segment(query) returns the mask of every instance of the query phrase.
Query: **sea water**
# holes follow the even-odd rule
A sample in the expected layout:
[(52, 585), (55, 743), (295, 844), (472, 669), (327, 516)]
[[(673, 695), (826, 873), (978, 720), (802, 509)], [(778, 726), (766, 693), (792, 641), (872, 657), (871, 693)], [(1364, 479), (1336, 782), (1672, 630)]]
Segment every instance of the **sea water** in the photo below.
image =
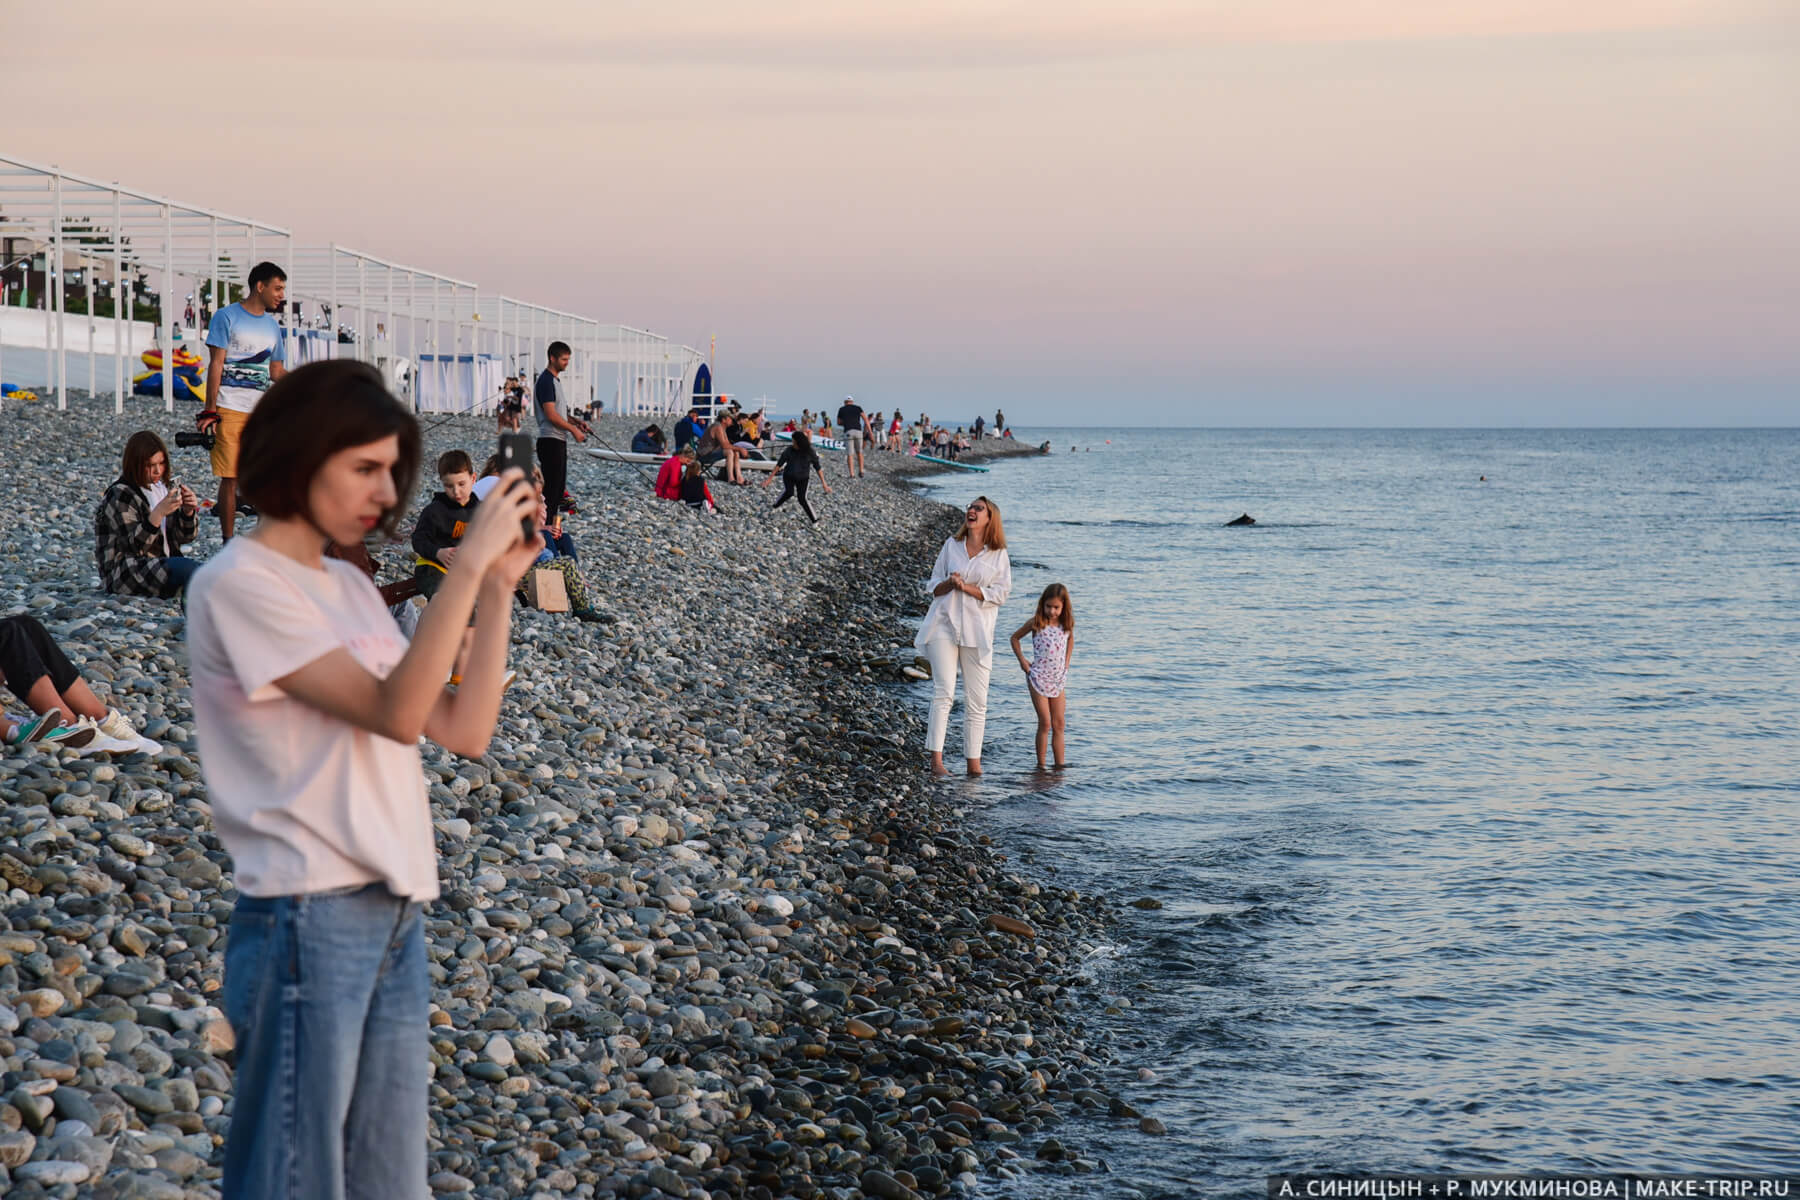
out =
[[(1107, 1164), (1108, 1175), (1029, 1187), (1036, 1195), (1260, 1195), (1268, 1173), (1308, 1170), (1800, 1172), (1800, 701), (1800, 431), (1220, 431), (1050, 430), (1051, 455), (933, 479), (927, 491), (956, 505), (984, 492), (1002, 509), (1016, 584), (999, 622), (983, 782), (962, 787), (983, 826), (1062, 884), (1163, 906), (1125, 909), (1082, 1019), (1119, 1061), (1107, 1079), (1169, 1131), (1155, 1138), (1128, 1121), (1074, 1119), (1057, 1134)], [(1070, 767), (1052, 778), (1032, 772), (1034, 719), (1022, 675), (1003, 642), (1052, 580), (1070, 587), (1077, 623), (1067, 708)]]

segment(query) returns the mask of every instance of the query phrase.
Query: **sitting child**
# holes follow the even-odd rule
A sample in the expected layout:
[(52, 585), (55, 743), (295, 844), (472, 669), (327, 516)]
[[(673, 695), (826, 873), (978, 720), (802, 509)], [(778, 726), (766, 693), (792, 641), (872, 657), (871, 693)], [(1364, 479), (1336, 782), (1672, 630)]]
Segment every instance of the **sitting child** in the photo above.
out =
[(466, 451), (452, 450), (439, 457), (437, 473), (444, 490), (437, 494), (420, 513), (412, 538), (412, 544), (416, 552), (415, 575), (421, 594), (429, 598), (436, 593), (455, 557), (457, 546), (472, 519), (479, 501), (474, 494), (475, 476), (472, 462)]
[(703, 469), (698, 461), (691, 460), (686, 464), (681, 483), (681, 498), (689, 507), (698, 511), (715, 511), (714, 502), (705, 480)]

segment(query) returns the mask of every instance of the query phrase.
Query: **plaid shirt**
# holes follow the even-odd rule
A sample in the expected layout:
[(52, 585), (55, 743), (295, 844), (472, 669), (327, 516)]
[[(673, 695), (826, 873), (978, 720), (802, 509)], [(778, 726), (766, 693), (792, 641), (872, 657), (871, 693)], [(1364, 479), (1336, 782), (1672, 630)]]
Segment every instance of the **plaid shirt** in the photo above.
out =
[[(166, 565), (161, 530), (152, 522), (150, 504), (141, 489), (120, 479), (110, 486), (95, 514), (95, 556), (103, 587), (107, 593), (169, 598), (177, 591)], [(182, 513), (179, 509), (167, 519), (169, 543), (176, 548), (197, 539), (198, 515)]]

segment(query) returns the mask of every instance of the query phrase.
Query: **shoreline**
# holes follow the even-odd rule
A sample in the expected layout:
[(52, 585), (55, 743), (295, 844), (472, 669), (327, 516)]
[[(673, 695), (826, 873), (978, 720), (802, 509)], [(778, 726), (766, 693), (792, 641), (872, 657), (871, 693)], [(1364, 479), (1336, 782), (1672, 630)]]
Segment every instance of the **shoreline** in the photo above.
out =
[[(769, 515), (766, 496), (714, 483), (723, 514), (707, 518), (655, 498), (637, 471), (573, 453), (570, 480), (583, 512), (570, 522), (598, 606), (620, 618), (612, 628), (516, 609), (513, 657), (520, 671), (489, 754), (477, 762), (425, 748), (444, 895), (426, 914), (432, 989), (432, 1188), (443, 1195), (945, 1195), (1031, 1168), (1070, 1172), (1098, 1165), (1042, 1138), (1075, 1106), (1136, 1114), (1093, 1086), (1094, 1066), (1063, 1012), (1080, 986), (1080, 939), (1105, 922), (1109, 904), (1012, 871), (948, 788), (925, 777), (921, 721), (892, 683), (912, 654), (905, 617), (924, 611), (917, 587), (951, 511), (904, 484), (938, 468), (876, 451), (868, 481), (845, 481), (841, 454), (825, 455), (834, 486), (816, 531), (791, 506)], [(9, 510), (44, 517), (16, 533), (2, 611), (34, 610), (106, 699), (166, 743), (167, 755), (114, 762), (12, 754), (0, 761), (0, 873), (10, 887), (0, 931), (0, 1053), (9, 1084), (0, 1111), (0, 1186), (60, 1178), (126, 1195), (213, 1195), (230, 1097), (228, 1031), (216, 1011), (230, 885), (194, 766), (177, 603), (101, 596), (92, 585), (91, 513), (132, 428), (163, 431), (179, 473), (211, 495), (201, 452), (173, 449), (171, 431), (190, 415), (128, 402), (124, 420), (72, 394), (69, 413), (9, 409), (1, 434), (38, 473), (1, 482)], [(427, 455), (492, 443), (491, 418), (425, 423)], [(595, 427), (615, 447), (648, 420), (605, 417)], [(203, 553), (217, 552), (217, 523), (203, 521)], [(397, 553), (383, 555), (383, 581), (400, 576)]]

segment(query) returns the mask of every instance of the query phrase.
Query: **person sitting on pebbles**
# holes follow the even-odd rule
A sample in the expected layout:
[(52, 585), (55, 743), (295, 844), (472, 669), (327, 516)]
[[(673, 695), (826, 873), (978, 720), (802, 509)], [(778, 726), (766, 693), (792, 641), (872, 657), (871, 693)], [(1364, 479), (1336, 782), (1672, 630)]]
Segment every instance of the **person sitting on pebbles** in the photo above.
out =
[(698, 443), (699, 463), (708, 467), (723, 462), (727, 481), (735, 485), (743, 485), (745, 481), (739, 464), (744, 455), (731, 441), (728, 409), (721, 409)]
[(479, 501), (476, 497), (474, 468), (469, 455), (462, 450), (452, 450), (440, 456), (437, 463), (437, 473), (444, 490), (435, 495), (421, 512), (411, 539), (416, 553), (415, 576), (421, 594), (429, 598), (435, 594), (453, 562), (461, 539), (473, 517)]
[(631, 453), (661, 455), (666, 452), (666, 444), (663, 432), (658, 425), (653, 423), (634, 435), (631, 445)]
[[(537, 476), (540, 495), (538, 514), (538, 532), (544, 546), (535, 563), (535, 567), (555, 570), (563, 575), (565, 588), (570, 604), (570, 613), (579, 620), (607, 624), (614, 623), (615, 618), (594, 608), (591, 599), (591, 589), (580, 569), (573, 537), (565, 533), (557, 534), (547, 526), (547, 507), (541, 496), (541, 472)], [(517, 591), (522, 600), (526, 596), (525, 577), (521, 577)]]
[(697, 461), (696, 446), (690, 442), (665, 460), (659, 470), (655, 483), (655, 493), (658, 498), (676, 501), (682, 500), (682, 483), (687, 467)]
[[(411, 541), (416, 554), (414, 578), (420, 593), (428, 601), (435, 596), (454, 561), (462, 538), (473, 519), (480, 500), (474, 495), (475, 479), (472, 461), (466, 451), (452, 450), (440, 456), (437, 463), (437, 472), (444, 490), (433, 497), (419, 515)], [(460, 684), (473, 634), (473, 624), (464, 633), (462, 646), (452, 671), (451, 683)]]
[(104, 590), (110, 594), (171, 598), (183, 592), (200, 563), (180, 551), (198, 537), (198, 497), (183, 483), (168, 486), (169, 454), (159, 435), (146, 430), (135, 433), (126, 441), (120, 477), (108, 487), (95, 514), (95, 558)]
[(30, 615), (18, 614), (0, 618), (0, 679), (35, 714), (26, 720), (0, 720), (0, 735), (8, 746), (36, 745), (69, 748), (84, 757), (96, 754), (161, 753), (162, 744), (141, 736), (125, 716), (102, 703), (41, 624)]

